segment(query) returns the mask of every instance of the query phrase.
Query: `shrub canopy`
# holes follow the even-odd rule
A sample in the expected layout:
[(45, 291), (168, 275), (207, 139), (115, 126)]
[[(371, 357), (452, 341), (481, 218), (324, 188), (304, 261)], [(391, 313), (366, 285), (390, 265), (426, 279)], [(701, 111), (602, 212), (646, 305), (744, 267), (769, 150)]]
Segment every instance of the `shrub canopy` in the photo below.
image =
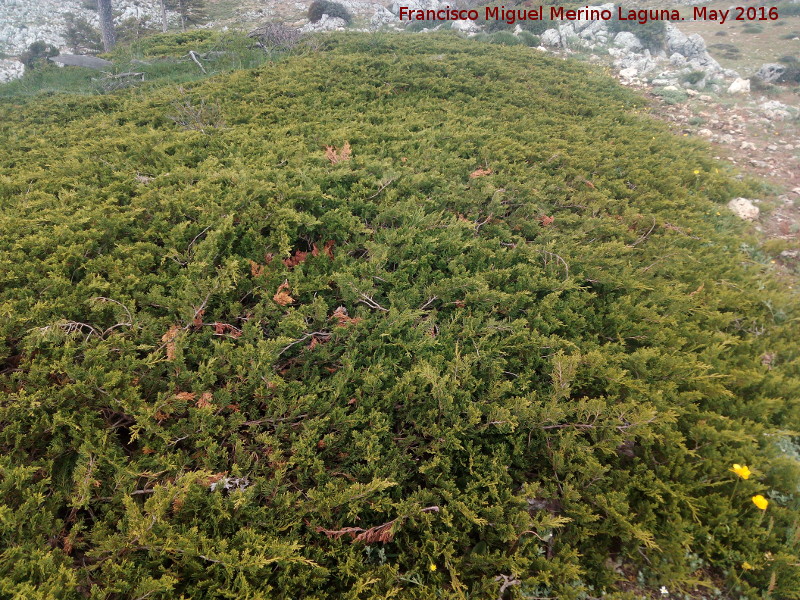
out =
[[(0, 596), (19, 598), (491, 598), (504, 597), (625, 598), (710, 586), (736, 597), (799, 598), (796, 432), (800, 394), (796, 297), (776, 283), (766, 265), (741, 252), (742, 230), (721, 204), (749, 191), (699, 147), (638, 113), (644, 100), (588, 68), (522, 48), (481, 44), (453, 36), (351, 35), (331, 38), (323, 51), (185, 86), (105, 96), (2, 100), (0, 107), (0, 500)], [(735, 462), (753, 471), (746, 481), (729, 470)], [(750, 499), (759, 493), (770, 503), (763, 513)]]

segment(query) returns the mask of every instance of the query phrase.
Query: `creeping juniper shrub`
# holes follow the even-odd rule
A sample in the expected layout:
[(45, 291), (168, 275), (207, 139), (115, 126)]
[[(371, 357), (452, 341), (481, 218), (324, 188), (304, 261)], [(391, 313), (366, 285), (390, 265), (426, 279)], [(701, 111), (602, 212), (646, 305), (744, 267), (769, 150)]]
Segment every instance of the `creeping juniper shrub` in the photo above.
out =
[[(797, 296), (739, 249), (740, 242), (753, 243), (723, 203), (755, 191), (710, 157), (705, 146), (672, 136), (665, 126), (633, 114), (647, 102), (594, 70), (523, 48), (478, 44), (449, 35), (332, 36), (321, 51), (183, 86), (186, 106), (213, 106), (222, 126), (193, 128), (175, 120), (177, 89), (164, 87), (99, 96), (0, 100), (0, 438), (0, 595), (21, 598), (497, 598), (500, 593), (565, 599), (658, 597), (661, 585), (676, 595), (716, 587), (738, 598), (798, 599), (798, 464), (786, 439), (800, 428)], [(750, 465), (748, 481), (729, 471), (733, 463)], [(770, 502), (764, 513), (750, 501), (757, 494)]]
[(314, 0), (309, 7), (308, 12), (308, 18), (310, 22), (315, 23), (319, 21), (324, 14), (330, 17), (343, 19), (348, 25), (352, 20), (352, 16), (346, 7), (340, 3), (328, 0)]

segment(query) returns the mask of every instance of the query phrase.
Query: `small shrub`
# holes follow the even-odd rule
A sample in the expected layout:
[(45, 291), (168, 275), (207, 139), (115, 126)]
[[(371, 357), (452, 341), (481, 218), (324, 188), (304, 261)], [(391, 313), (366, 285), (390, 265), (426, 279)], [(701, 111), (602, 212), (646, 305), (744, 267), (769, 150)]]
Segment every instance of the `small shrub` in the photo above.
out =
[(247, 37), (255, 39), (258, 45), (265, 50), (290, 50), (294, 48), (302, 38), (303, 34), (297, 29), (281, 23), (270, 23), (251, 32)]
[(750, 34), (757, 34), (763, 32), (764, 29), (762, 25), (757, 23), (746, 23), (743, 27), (743, 32)]
[(692, 85), (696, 84), (700, 81), (705, 77), (705, 73), (702, 71), (692, 71), (685, 74), (681, 77), (682, 81), (686, 82)]
[(522, 41), (518, 37), (512, 33), (505, 31), (499, 31), (494, 33), (490, 36), (488, 41), (491, 43), (511, 46), (516, 45), (521, 45)]
[(652, 92), (653, 94), (661, 98), (663, 102), (669, 105), (673, 105), (687, 101), (688, 96), (683, 90), (669, 90), (659, 89)]
[(733, 59), (740, 57), (741, 53), (740, 49), (736, 46), (732, 44), (722, 43), (717, 43), (709, 46), (709, 48), (719, 52), (724, 58)]
[(197, 102), (184, 95), (183, 99), (173, 102), (172, 107), (177, 112), (167, 117), (182, 128), (186, 130), (198, 131), (205, 134), (210, 129), (218, 129), (225, 126), (225, 122), (221, 112), (221, 108), (218, 103), (212, 104), (207, 104), (203, 98)]
[(722, 37), (727, 36), (728, 34), (726, 31), (722, 30), (715, 32), (715, 36)]
[(59, 50), (54, 46), (42, 41), (36, 41), (29, 46), (26, 51), (19, 56), (19, 60), (25, 65), (26, 69), (31, 70), (47, 64), (47, 59), (59, 55)]
[(85, 18), (69, 13), (65, 15), (66, 28), (64, 36), (68, 46), (76, 53), (99, 51), (103, 50), (101, 34), (99, 30), (91, 25)]
[(215, 43), (219, 38), (219, 34), (208, 30), (202, 29), (183, 32), (178, 34), (170, 33), (157, 34), (142, 40), (136, 44), (136, 48), (144, 57), (167, 56), (183, 56), (190, 50), (201, 52), (213, 49)]
[(531, 47), (535, 47), (540, 45), (540, 37), (528, 31), (521, 31), (517, 36), (520, 41), (525, 45)]
[(323, 15), (327, 15), (333, 18), (341, 18), (349, 25), (352, 20), (352, 16), (345, 6), (339, 3), (328, 0), (314, 0), (309, 7), (308, 16), (310, 22), (315, 23), (319, 21)]
[(123, 44), (140, 41), (158, 33), (160, 31), (148, 26), (146, 21), (132, 17), (118, 24), (116, 28), (117, 34), (117, 42)]
[(797, 64), (800, 60), (795, 56), (790, 55), (786, 55), (779, 58), (777, 62), (788, 65), (793, 65)]

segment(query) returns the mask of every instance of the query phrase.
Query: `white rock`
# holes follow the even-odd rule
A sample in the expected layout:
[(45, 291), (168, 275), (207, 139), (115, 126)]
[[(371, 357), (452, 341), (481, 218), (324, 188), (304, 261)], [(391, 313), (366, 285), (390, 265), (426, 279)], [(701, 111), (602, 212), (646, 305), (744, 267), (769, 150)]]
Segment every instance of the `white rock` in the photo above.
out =
[(642, 49), (643, 45), (636, 35), (627, 31), (622, 31), (617, 34), (614, 39), (614, 43), (615, 45), (630, 51), (637, 51)]
[(14, 59), (0, 59), (0, 83), (5, 83), (20, 78), (24, 75), (24, 65), (20, 62)]
[(314, 23), (308, 23), (299, 29), (304, 33), (330, 31), (341, 31), (347, 28), (347, 23), (344, 19), (323, 14), (320, 20)]
[(619, 76), (624, 79), (628, 79), (629, 80), (637, 77), (638, 73), (637, 69), (633, 67), (629, 67), (623, 69), (619, 71)]
[(757, 219), (759, 215), (759, 208), (754, 204), (752, 200), (741, 197), (735, 198), (730, 201), (727, 206), (736, 216), (744, 220), (753, 221)]
[(750, 83), (749, 79), (745, 79), (737, 78), (732, 82), (727, 91), (732, 94), (741, 93), (745, 94), (749, 94), (750, 90)]
[(474, 21), (468, 20), (456, 20), (452, 21), (451, 28), (456, 31), (460, 31), (464, 33), (476, 33), (480, 31), (480, 27)]
[(540, 39), (542, 45), (546, 47), (554, 47), (561, 46), (561, 35), (557, 29), (549, 29), (544, 31)]

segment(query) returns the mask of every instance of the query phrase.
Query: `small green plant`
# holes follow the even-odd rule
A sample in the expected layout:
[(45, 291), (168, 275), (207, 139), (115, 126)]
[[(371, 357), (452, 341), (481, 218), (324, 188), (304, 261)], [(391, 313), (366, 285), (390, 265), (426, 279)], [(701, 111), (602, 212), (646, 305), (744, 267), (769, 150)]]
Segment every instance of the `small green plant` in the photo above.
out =
[(489, 36), (488, 41), (491, 43), (511, 46), (520, 45), (524, 42), (518, 37), (511, 32), (503, 31), (497, 31)]
[(764, 28), (762, 24), (751, 22), (745, 23), (742, 29), (744, 33), (753, 34), (758, 34), (763, 32)]
[(73, 52), (82, 53), (89, 51), (94, 52), (101, 51), (103, 47), (100, 31), (89, 23), (85, 18), (69, 13), (65, 15), (66, 28), (64, 36), (65, 40)]
[(49, 58), (59, 55), (59, 49), (52, 45), (42, 41), (37, 41), (29, 45), (27, 49), (19, 56), (19, 60), (25, 65), (26, 70), (32, 70), (50, 65)]
[(541, 41), (540, 36), (534, 34), (528, 31), (524, 30), (517, 34), (517, 36), (522, 43), (527, 46), (531, 47), (535, 47), (539, 46)]
[(705, 78), (705, 73), (702, 71), (691, 71), (681, 76), (681, 80), (690, 84), (693, 85)]
[(657, 89), (653, 91), (653, 95), (660, 97), (664, 104), (673, 105), (685, 102), (687, 100), (688, 96), (686, 92), (680, 89), (674, 90), (667, 90), (663, 89)]
[(352, 20), (352, 15), (345, 6), (337, 2), (329, 0), (314, 0), (309, 7), (308, 12), (308, 18), (310, 22), (315, 23), (319, 21), (323, 15), (327, 15), (333, 18), (340, 18), (349, 24)]

